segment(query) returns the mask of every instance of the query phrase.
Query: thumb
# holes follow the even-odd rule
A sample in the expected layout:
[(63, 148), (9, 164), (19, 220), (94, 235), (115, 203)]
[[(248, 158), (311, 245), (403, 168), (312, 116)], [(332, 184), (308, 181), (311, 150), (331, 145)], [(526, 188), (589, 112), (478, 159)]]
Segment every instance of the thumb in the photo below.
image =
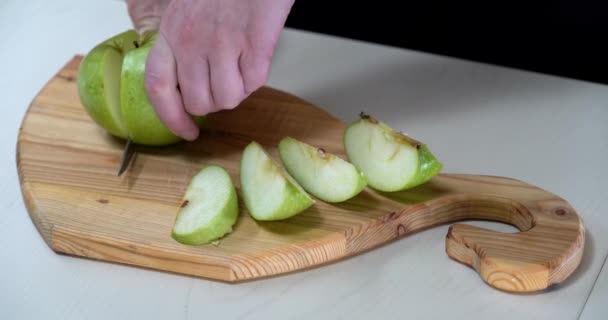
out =
[(141, 34), (147, 31), (159, 29), (160, 25), (161, 17), (167, 6), (169, 1), (161, 0), (127, 0), (128, 12), (131, 20), (137, 32)]

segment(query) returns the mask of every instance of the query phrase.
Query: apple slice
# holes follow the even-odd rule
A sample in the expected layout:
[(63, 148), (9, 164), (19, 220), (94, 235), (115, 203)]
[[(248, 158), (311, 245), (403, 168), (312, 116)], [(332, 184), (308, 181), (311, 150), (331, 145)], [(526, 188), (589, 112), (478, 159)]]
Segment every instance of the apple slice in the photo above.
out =
[(366, 174), (369, 186), (379, 191), (390, 192), (408, 189), (424, 183), (440, 172), (443, 166), (430, 151), (426, 145), (394, 130), (384, 123), (368, 115), (362, 113), (361, 118), (348, 126), (345, 132), (344, 139), (345, 147), (349, 160)]
[(331, 153), (327, 153), (324, 149), (315, 147), (291, 137), (284, 137), (279, 144), (279, 150), (281, 158), (287, 170), (296, 181), (309, 193), (326, 202), (342, 202), (351, 198), (360, 193), (367, 184), (367, 179), (363, 172), (354, 165)]
[(172, 232), (172, 237), (178, 242), (189, 245), (197, 245), (209, 243), (222, 237), (232, 232), (232, 227), (236, 222), (239, 213), (236, 191), (230, 176), (221, 166), (208, 166), (195, 175), (192, 179), (183, 198), (182, 204), (178, 211), (175, 223)]
[(139, 39), (139, 35), (132, 29), (117, 35), (95, 46), (84, 58), (79, 67), (77, 81), (79, 97), (86, 111), (97, 124), (113, 135), (124, 139), (128, 138), (128, 131), (122, 119), (120, 97), (121, 72), (124, 53), (134, 48), (134, 42)]
[(279, 220), (291, 217), (303, 211), (313, 205), (315, 202), (297, 182), (281, 167), (270, 157), (259, 143), (252, 141), (244, 150), (241, 162), (240, 176), (242, 197), (245, 205), (254, 219), (259, 220)]

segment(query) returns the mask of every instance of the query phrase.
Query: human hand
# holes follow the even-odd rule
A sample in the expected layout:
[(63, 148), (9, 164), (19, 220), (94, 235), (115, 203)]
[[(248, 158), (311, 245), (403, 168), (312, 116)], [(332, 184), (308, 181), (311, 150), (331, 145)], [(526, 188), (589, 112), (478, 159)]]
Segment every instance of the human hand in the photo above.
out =
[(149, 98), (161, 120), (173, 133), (187, 140), (197, 139), (199, 131), (190, 115), (198, 116), (225, 109), (232, 109), (241, 103), (245, 98), (265, 84), (269, 73), (272, 56), (281, 30), (295, 0), (148, 0), (148, 5), (134, 3), (146, 0), (129, 0), (132, 20), (137, 21), (136, 10), (147, 13), (146, 22), (140, 24), (142, 28), (153, 29), (155, 18), (160, 12), (160, 30), (157, 41), (151, 50), (147, 61), (145, 83)]
[(126, 0), (128, 7), (128, 12), (135, 29), (141, 34), (150, 30), (155, 30), (159, 29), (161, 17), (171, 0)]

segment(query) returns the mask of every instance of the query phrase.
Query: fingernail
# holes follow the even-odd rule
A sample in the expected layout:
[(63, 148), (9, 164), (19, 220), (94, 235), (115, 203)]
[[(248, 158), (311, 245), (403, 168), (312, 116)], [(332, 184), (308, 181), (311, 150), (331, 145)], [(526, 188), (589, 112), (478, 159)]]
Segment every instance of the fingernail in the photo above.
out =
[(183, 131), (182, 136), (183, 138), (189, 141), (191, 141), (195, 140), (198, 136), (198, 130), (188, 130), (184, 132)]

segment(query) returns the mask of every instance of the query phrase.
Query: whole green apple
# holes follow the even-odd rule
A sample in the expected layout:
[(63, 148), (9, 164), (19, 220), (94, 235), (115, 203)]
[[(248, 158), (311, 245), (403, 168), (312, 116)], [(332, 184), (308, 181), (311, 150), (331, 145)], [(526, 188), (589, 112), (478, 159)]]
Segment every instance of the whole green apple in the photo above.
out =
[[(82, 104), (87, 112), (96, 123), (113, 135), (125, 139), (130, 139), (137, 144), (152, 146), (160, 146), (169, 145), (183, 140), (171, 132), (161, 121), (149, 100), (145, 86), (145, 70), (147, 57), (157, 37), (157, 31), (150, 31), (140, 35), (134, 30), (128, 30), (102, 42), (93, 48), (85, 57), (79, 67), (77, 82), (79, 96)], [(200, 126), (206, 116), (192, 117)]]

